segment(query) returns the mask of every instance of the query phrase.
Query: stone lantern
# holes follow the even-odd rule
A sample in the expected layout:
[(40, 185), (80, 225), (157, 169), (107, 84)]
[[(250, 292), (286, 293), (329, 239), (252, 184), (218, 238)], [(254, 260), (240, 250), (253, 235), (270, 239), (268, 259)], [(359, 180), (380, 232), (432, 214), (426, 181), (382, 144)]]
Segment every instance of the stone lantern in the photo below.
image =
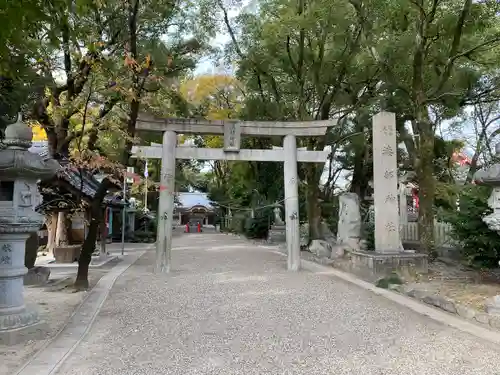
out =
[[(482, 185), (491, 186), (493, 189), (488, 200), (488, 205), (493, 211), (491, 214), (487, 215), (482, 218), (483, 222), (487, 224), (488, 228), (500, 234), (500, 163), (496, 163), (485, 169), (475, 172), (474, 179), (478, 185)], [(496, 155), (500, 157), (500, 143), (495, 146)]]
[(274, 221), (269, 231), (268, 236), (268, 242), (278, 243), (282, 243), (286, 242), (286, 227), (285, 222), (282, 218), (282, 206), (279, 202), (275, 202), (274, 206), (273, 204)]
[(30, 127), (23, 123), (20, 115), (16, 123), (9, 125), (5, 130), (4, 140), (0, 144), (0, 342), (10, 344), (20, 341), (31, 331), (39, 332), (40, 324), (38, 313), (25, 307), (23, 294), (24, 290), (23, 278), (27, 271), (24, 262), (26, 241), (30, 234), (37, 231), (43, 223), (43, 215), (35, 212), (35, 208), (41, 201), (41, 196), (38, 191), (37, 184), (38, 180), (52, 177), (59, 168), (59, 163), (51, 159), (45, 160), (37, 154), (28, 151), (32, 138), (32, 131)]
[[(478, 185), (483, 185), (490, 186), (493, 188), (490, 196), (488, 200), (488, 205), (493, 211), (491, 214), (487, 215), (482, 218), (483, 222), (487, 224), (488, 228), (500, 234), (500, 163), (495, 163), (488, 168), (475, 172), (474, 179)], [(486, 302), (485, 306), (487, 313), (500, 316), (500, 295), (497, 295)], [(495, 147), (495, 152), (497, 156), (500, 156), (500, 142)]]

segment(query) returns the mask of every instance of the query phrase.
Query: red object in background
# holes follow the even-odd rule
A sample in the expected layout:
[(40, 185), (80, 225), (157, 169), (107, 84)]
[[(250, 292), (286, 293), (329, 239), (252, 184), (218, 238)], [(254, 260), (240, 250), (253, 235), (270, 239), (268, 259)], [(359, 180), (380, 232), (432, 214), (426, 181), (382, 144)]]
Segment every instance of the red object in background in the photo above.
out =
[(199, 222), (197, 226), (198, 233), (202, 232), (201, 231), (201, 225)]
[(186, 227), (186, 233), (189, 233), (189, 225), (187, 222)]
[(414, 202), (414, 208), (417, 209), (419, 208), (419, 199), (418, 192), (415, 188), (412, 193), (412, 197)]
[(469, 157), (465, 154), (461, 152), (454, 152), (452, 156), (452, 160), (456, 163), (457, 163), (461, 166), (470, 165), (471, 163), (471, 161)]
[(132, 184), (138, 184), (142, 181), (141, 180), (140, 176), (135, 173), (125, 172), (126, 176), (126, 177), (130, 178), (134, 179), (133, 180)]

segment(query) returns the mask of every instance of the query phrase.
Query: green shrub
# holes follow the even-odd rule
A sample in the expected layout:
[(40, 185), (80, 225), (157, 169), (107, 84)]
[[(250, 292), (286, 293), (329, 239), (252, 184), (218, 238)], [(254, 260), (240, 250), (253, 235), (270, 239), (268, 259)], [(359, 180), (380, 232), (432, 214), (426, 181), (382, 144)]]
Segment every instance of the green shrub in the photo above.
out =
[(152, 231), (148, 231), (138, 230), (133, 233), (133, 236), (128, 240), (131, 242), (138, 243), (150, 243), (155, 242), (156, 238), (156, 233)]
[(230, 232), (241, 234), (244, 234), (245, 230), (245, 224), (246, 216), (241, 215), (236, 215), (232, 217), (230, 224), (230, 229), (229, 227)]
[(371, 251), (375, 250), (375, 226), (374, 222), (369, 221), (365, 222), (364, 222), (362, 227), (363, 229), (363, 238), (366, 242), (366, 250)]
[(461, 251), (462, 259), (468, 264), (472, 266), (491, 268), (498, 267), (498, 262), (500, 259), (500, 237), (498, 233), (489, 229), (486, 224), (482, 221), (482, 217), (491, 213), (492, 211), (487, 204), (487, 200), (491, 192), (490, 188), (482, 186), (476, 186), (472, 185), (464, 188), (460, 193), (460, 212), (453, 209), (443, 211), (439, 214), (440, 219), (451, 224), (452, 228), (451, 237), (461, 245)]
[(380, 288), (388, 289), (390, 285), (401, 285), (403, 284), (403, 280), (401, 279), (397, 273), (393, 272), (391, 274), (386, 277), (382, 278), (377, 281), (375, 285)]
[(244, 233), (247, 238), (260, 239), (267, 238), (269, 229), (269, 219), (266, 217), (261, 217), (259, 218), (247, 218), (245, 222), (245, 229)]

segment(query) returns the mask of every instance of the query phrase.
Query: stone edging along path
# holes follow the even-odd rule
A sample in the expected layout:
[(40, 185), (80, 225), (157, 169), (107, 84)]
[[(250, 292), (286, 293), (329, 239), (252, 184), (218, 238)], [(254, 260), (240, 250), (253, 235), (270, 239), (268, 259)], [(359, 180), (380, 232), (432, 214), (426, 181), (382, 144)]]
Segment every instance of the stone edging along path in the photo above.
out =
[(47, 342), (36, 354), (15, 373), (15, 375), (52, 375), (56, 373), (64, 361), (75, 349), (89, 331), (99, 312), (117, 278), (141, 257), (151, 246), (139, 251), (134, 252), (127, 256), (99, 280), (72, 315), (69, 320), (58, 334)]
[[(475, 323), (464, 320), (462, 314), (460, 317), (449, 314), (454, 310), (448, 305), (444, 304), (444, 299), (442, 301), (424, 294), (410, 290), (404, 294), (397, 293), (391, 290), (380, 288), (371, 283), (364, 281), (349, 273), (344, 272), (329, 266), (322, 265), (308, 260), (301, 259), (301, 267), (305, 270), (319, 274), (335, 277), (390, 300), (415, 312), (428, 317), (438, 322), (496, 344), (500, 344), (500, 332), (491, 330), (491, 328), (497, 328), (496, 323), (492, 323), (492, 318), (485, 323), (490, 325), (486, 328)], [(286, 254), (278, 250), (276, 246), (260, 244), (254, 243), (257, 246), (286, 258)], [(477, 318), (483, 315), (474, 315), (475, 322), (482, 322)], [(445, 305), (449, 310), (443, 309)], [(457, 308), (455, 313), (459, 315)], [(499, 319), (494, 322), (500, 322)]]

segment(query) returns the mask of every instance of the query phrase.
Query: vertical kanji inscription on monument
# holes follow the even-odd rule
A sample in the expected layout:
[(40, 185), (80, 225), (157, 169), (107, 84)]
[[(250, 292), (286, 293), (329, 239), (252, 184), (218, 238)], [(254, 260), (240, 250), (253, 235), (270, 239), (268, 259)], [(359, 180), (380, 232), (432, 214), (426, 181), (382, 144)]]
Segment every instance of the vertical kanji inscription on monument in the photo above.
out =
[(395, 113), (381, 112), (373, 117), (373, 156), (374, 190), (375, 228), (375, 251), (381, 253), (395, 253), (400, 251), (399, 217), (398, 192), (397, 144), (396, 139)]

